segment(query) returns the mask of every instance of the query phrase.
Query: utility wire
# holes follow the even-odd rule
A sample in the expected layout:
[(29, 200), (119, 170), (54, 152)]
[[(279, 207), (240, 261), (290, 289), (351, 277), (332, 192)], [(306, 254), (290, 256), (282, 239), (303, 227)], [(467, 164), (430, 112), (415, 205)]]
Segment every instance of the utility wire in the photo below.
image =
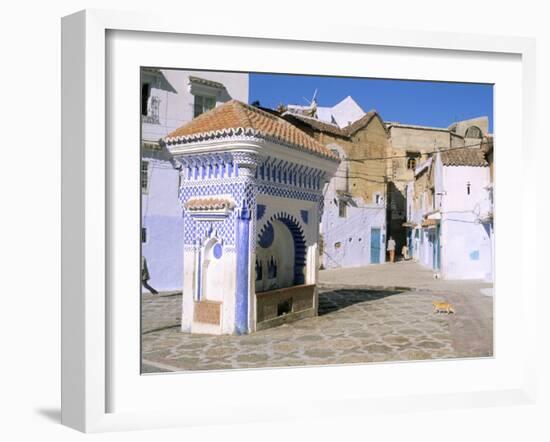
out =
[[(367, 160), (378, 161), (391, 159), (406, 158), (410, 158), (412, 155), (395, 155), (397, 156), (377, 157), (368, 157), (346, 158), (342, 159), (342, 161), (358, 161), (358, 162)], [(480, 147), (482, 143), (475, 143), (477, 144), (463, 145), (465, 146), (447, 148), (443, 149), (435, 150), (431, 152), (420, 153), (420, 156), (424, 155), (428, 155), (439, 152), (445, 152), (463, 149), (473, 147)]]

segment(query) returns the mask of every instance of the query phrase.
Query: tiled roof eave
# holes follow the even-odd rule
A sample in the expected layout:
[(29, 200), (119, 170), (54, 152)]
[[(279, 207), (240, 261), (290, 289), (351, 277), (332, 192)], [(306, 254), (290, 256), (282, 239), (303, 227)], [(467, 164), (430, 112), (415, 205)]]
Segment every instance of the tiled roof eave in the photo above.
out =
[(483, 164), (477, 163), (476, 164), (470, 163), (446, 163), (442, 162), (442, 165), (445, 167), (489, 167), (489, 164), (487, 163)]
[(329, 156), (321, 152), (317, 152), (300, 144), (294, 144), (274, 136), (271, 136), (253, 128), (237, 127), (239, 128), (228, 128), (219, 130), (174, 137), (165, 137), (163, 141), (167, 146), (171, 146), (183, 144), (194, 144), (211, 141), (227, 139), (234, 141), (243, 140), (261, 142), (267, 141), (282, 145), (289, 148), (297, 150), (309, 155), (313, 155), (330, 161), (339, 162), (339, 159), (331, 153)]

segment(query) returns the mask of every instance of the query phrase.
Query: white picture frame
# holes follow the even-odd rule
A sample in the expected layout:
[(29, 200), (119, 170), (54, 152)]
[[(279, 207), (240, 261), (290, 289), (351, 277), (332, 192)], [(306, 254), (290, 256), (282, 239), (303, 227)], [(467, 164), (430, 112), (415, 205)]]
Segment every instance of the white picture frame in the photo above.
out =
[[(232, 396), (230, 408), (226, 397), (212, 405), (199, 400), (200, 393), (187, 387), (189, 396), (197, 398), (197, 408), (174, 407), (174, 401), (166, 397), (166, 406), (130, 410), (114, 407), (109, 398), (115, 386), (112, 375), (114, 356), (109, 338), (118, 315), (108, 294), (111, 287), (110, 266), (115, 258), (111, 246), (115, 229), (109, 227), (113, 221), (112, 178), (120, 175), (105, 146), (112, 134), (106, 132), (106, 121), (114, 115), (108, 106), (109, 80), (106, 76), (108, 50), (107, 37), (108, 32), (139, 33), (144, 37), (166, 38), (208, 36), (237, 38), (256, 43), (266, 41), (273, 46), (303, 43), (336, 46), (340, 49), (364, 47), (382, 53), (398, 48), (402, 58), (408, 50), (424, 50), (435, 58), (450, 54), (469, 54), (480, 59), (494, 53), (520, 62), (521, 93), (515, 97), (521, 107), (521, 123), (509, 133), (521, 144), (520, 155), (523, 167), (528, 169), (535, 159), (534, 131), (535, 75), (535, 47), (533, 39), (408, 31), (395, 32), (370, 28), (294, 26), (282, 24), (248, 23), (244, 26), (215, 20), (182, 23), (175, 16), (87, 10), (63, 18), (62, 25), (62, 400), (62, 424), (86, 432), (198, 425), (207, 425), (213, 418), (218, 422), (249, 422), (325, 416), (366, 414), (381, 410), (392, 412), (414, 409), (434, 409), (533, 403), (535, 395), (535, 308), (531, 314), (525, 306), (534, 305), (536, 289), (535, 270), (526, 265), (534, 248), (525, 235), (520, 249), (521, 277), (513, 285), (520, 290), (516, 303), (523, 315), (516, 319), (523, 341), (522, 350), (508, 380), (504, 378), (489, 387), (461, 385), (457, 391), (451, 392), (436, 384), (431, 391), (402, 393), (398, 382), (395, 391), (368, 394), (359, 388), (355, 395), (347, 395), (345, 390), (310, 397), (300, 402), (293, 399), (283, 409), (277, 401), (249, 402), (243, 397)], [(314, 370), (328, 377), (345, 370), (346, 376), (359, 377), (368, 369), (370, 373), (391, 372), (400, 377), (400, 364), (375, 364), (371, 368), (366, 366), (247, 371), (194, 374), (191, 382), (203, 388), (219, 389), (247, 383), (254, 389), (271, 377), (293, 381), (307, 379)], [(536, 190), (524, 186), (509, 191), (521, 200), (520, 227), (535, 218)], [(185, 383), (183, 375), (158, 375), (156, 379), (163, 379), (161, 389)], [(476, 362), (467, 361), (453, 368), (455, 361), (440, 363), (468, 374), (476, 372)], [(406, 364), (407, 375), (424, 376), (430, 365)], [(506, 332), (507, 310), (496, 318), (496, 334)], [(506, 290), (506, 270), (496, 273), (496, 290)], [(495, 360), (507, 353), (497, 343)], [(496, 133), (498, 147), (507, 144), (499, 136), (498, 127)], [(142, 397), (147, 397), (147, 389), (155, 389), (159, 386), (151, 381)], [(440, 367), (430, 368), (431, 373), (446, 370)], [(490, 361), (484, 369), (488, 372), (494, 367)], [(502, 306), (510, 301), (503, 295)], [(502, 302), (497, 294), (496, 305)]]

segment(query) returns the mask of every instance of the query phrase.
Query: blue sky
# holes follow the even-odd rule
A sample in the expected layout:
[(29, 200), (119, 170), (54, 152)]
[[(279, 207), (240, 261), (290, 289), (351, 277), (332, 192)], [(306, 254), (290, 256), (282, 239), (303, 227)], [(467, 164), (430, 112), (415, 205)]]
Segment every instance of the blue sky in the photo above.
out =
[(493, 85), (420, 81), (370, 79), (289, 75), (279, 74), (261, 74), (251, 73), (250, 78), (249, 102), (259, 100), (262, 106), (273, 108), (280, 104), (308, 104), (304, 97), (309, 100), (317, 88), (317, 101), (320, 106), (332, 106), (350, 94), (365, 111), (376, 109), (385, 121), (398, 121), (404, 123), (442, 127), (446, 127), (455, 121), (486, 115), (489, 119), (491, 133), (493, 129)]

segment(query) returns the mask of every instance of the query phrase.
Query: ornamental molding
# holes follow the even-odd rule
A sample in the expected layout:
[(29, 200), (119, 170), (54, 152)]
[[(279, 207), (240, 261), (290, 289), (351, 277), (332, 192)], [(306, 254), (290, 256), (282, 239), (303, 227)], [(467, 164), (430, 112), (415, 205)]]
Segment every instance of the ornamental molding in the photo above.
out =
[[(175, 155), (186, 155), (203, 150), (212, 150), (214, 146), (221, 144), (222, 145), (229, 143), (239, 143), (243, 144), (259, 153), (266, 147), (272, 150), (273, 144), (277, 145), (280, 157), (292, 157), (292, 154), (285, 152), (281, 156), (280, 147), (282, 146), (287, 147), (302, 157), (306, 155), (309, 157), (319, 158), (328, 163), (325, 167), (329, 169), (336, 168), (340, 160), (328, 155), (308, 149), (301, 145), (289, 142), (278, 137), (266, 135), (261, 131), (251, 128), (237, 127), (239, 128), (228, 128), (200, 133), (174, 137), (166, 137), (161, 141), (165, 143), (170, 152)], [(306, 160), (306, 163), (312, 159)], [(214, 144), (207, 143), (214, 142)]]
[(183, 205), (189, 215), (197, 221), (218, 221), (228, 217), (232, 213), (235, 208), (235, 203), (231, 197), (220, 197), (214, 196), (212, 197), (193, 197), (187, 200)]

